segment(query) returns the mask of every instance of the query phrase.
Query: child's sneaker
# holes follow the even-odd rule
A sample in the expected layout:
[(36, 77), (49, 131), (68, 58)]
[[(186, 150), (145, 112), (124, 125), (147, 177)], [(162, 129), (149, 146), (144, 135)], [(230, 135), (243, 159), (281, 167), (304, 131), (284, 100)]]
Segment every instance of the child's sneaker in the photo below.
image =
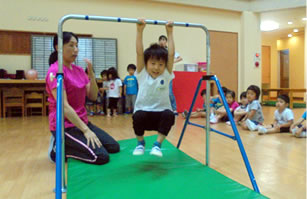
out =
[(297, 129), (297, 128), (293, 128), (291, 131), (293, 136), (294, 135), (295, 137)]
[(245, 123), (250, 131), (254, 131), (258, 129), (257, 125), (253, 122), (251, 120), (247, 119), (245, 122)]
[(182, 114), (182, 115), (185, 119), (188, 115), (188, 111), (186, 110), (185, 110), (184, 111)]
[(215, 116), (211, 117), (210, 115), (210, 123), (212, 124), (216, 124), (218, 122), (216, 117)]
[(262, 126), (258, 126), (258, 134), (261, 135), (266, 134), (267, 133), (267, 129)]
[(230, 126), (231, 126), (231, 125), (230, 121), (227, 121), (226, 124)]
[(144, 145), (139, 145), (134, 149), (133, 154), (133, 155), (137, 155), (135, 156), (139, 155), (143, 155), (145, 150), (145, 149)]
[(150, 152), (150, 155), (154, 155), (160, 157), (164, 156), (163, 155), (160, 148), (161, 147), (155, 146), (154, 145)]

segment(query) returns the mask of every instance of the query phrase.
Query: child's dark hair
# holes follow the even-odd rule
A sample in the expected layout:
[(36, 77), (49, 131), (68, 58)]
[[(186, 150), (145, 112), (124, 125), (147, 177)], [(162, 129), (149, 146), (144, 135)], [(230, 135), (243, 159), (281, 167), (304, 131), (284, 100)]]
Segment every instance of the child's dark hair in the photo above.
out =
[(127, 67), (127, 72), (129, 69), (136, 70), (136, 65), (134, 64), (129, 64)]
[(222, 89), (224, 93), (225, 95), (229, 89), (225, 87), (222, 87)]
[(222, 89), (222, 90), (224, 94), (225, 96), (226, 94), (226, 93), (229, 89), (223, 86)]
[(245, 91), (241, 93), (240, 96), (241, 101), (242, 99), (247, 97), (247, 92)]
[(102, 78), (103, 74), (104, 75), (108, 76), (108, 71), (107, 70), (103, 70), (103, 72), (102, 70), (100, 74)]
[(206, 89), (203, 89), (200, 94), (201, 96), (206, 95)]
[[(58, 37), (56, 34), (53, 39), (53, 44), (54, 52), (52, 52), (52, 53), (49, 57), (49, 66), (54, 63), (58, 60), (58, 50), (57, 52), (56, 47), (58, 44)], [(63, 45), (67, 43), (71, 40), (72, 36), (73, 38), (74, 36), (77, 41), (78, 43), (78, 38), (74, 33), (70, 32), (63, 32)]]
[(281, 99), (287, 103), (289, 104), (290, 100), (288, 96), (289, 95), (281, 94), (283, 95), (279, 95), (277, 98)]
[(227, 96), (227, 94), (232, 96), (232, 97), (235, 101), (235, 92), (231, 90), (227, 90), (225, 96)]
[(163, 39), (165, 39), (167, 41), (168, 40), (166, 36), (165, 35), (162, 35), (159, 37), (159, 41)]
[[(114, 80), (118, 78), (119, 78), (117, 70), (116, 71), (115, 67), (110, 67), (112, 68), (109, 68), (107, 72), (108, 74), (108, 80)], [(112, 76), (112, 79), (109, 79), (109, 74), (113, 75)]]
[(258, 86), (254, 85), (250, 85), (247, 89), (247, 91), (250, 90), (254, 92), (255, 92), (256, 96), (257, 101), (258, 100), (261, 92), (260, 93), (260, 88)]
[(163, 47), (155, 43), (156, 44), (153, 44), (148, 48), (144, 51), (144, 61), (146, 66), (148, 61), (151, 58), (159, 60), (164, 60), (166, 65), (168, 61), (168, 51)]
[[(85, 68), (85, 73), (88, 74), (88, 68)], [(93, 72), (95, 72), (94, 69), (93, 70), (92, 68)]]

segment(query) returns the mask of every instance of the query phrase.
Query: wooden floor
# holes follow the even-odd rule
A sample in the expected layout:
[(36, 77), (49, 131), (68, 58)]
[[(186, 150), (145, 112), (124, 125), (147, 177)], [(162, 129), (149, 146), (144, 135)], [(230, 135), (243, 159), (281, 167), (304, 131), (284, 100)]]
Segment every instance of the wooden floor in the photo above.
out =
[[(48, 128), (48, 117), (35, 116), (22, 119), (17, 117), (13, 118), (0, 119), (0, 199), (47, 199), (54, 198), (53, 192), (55, 177), (55, 165), (49, 162), (47, 155), (50, 134)], [(293, 137), (289, 134), (279, 134), (259, 136), (254, 132), (243, 131), (239, 128), (240, 134), (254, 172), (261, 193), (273, 199), (302, 199), (306, 198), (306, 146), (305, 139), (298, 139)], [(236, 142), (223, 136), (211, 132), (211, 141), (210, 166), (223, 174), (236, 181), (249, 187), (251, 186), (247, 173)], [(108, 118), (101, 116), (91, 117), (91, 121), (108, 132), (116, 139), (120, 140), (134, 137), (131, 116), (125, 115), (114, 118)], [(205, 136), (204, 131), (196, 127), (189, 126), (183, 140), (181, 149), (190, 156), (202, 162), (205, 160)], [(178, 140), (184, 121), (181, 116), (179, 116), (167, 139), (172, 143), (176, 144)], [(264, 107), (264, 114), (267, 122), (272, 122), (273, 115), (275, 108), (271, 107)], [(232, 133), (231, 128), (225, 124), (218, 124), (211, 127), (222, 131)], [(294, 109), (296, 119), (300, 117), (305, 109)], [(204, 119), (194, 119), (195, 122), (204, 123)], [(152, 135), (152, 132), (148, 132), (147, 135)]]

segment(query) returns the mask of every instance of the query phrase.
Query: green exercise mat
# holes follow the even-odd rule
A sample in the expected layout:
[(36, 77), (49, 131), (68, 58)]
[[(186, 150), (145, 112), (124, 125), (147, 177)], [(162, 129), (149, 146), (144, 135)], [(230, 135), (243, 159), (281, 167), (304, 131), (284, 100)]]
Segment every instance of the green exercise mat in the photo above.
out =
[[(146, 143), (146, 150), (144, 155), (140, 156), (133, 156), (132, 152), (136, 145), (136, 139), (131, 139), (119, 141), (121, 148), (119, 153), (110, 155), (110, 163), (103, 165), (95, 165), (87, 164), (77, 160), (71, 159), (68, 160), (68, 174), (67, 199), (225, 199), (255, 199), (268, 198), (230, 179), (225, 176), (193, 159), (181, 151), (165, 140), (162, 146), (163, 157), (161, 158), (149, 155), (151, 147), (157, 136), (145, 137)], [(241, 172), (247, 175), (246, 171)]]

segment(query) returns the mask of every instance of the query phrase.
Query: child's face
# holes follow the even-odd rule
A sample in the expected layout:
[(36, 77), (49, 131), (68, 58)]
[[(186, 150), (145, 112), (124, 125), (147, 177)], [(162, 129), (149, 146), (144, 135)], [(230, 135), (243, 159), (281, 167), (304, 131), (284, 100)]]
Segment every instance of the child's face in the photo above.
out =
[(276, 106), (278, 108), (276, 109), (283, 110), (288, 106), (288, 103), (287, 103), (282, 99), (281, 98), (277, 98)]
[(249, 103), (256, 99), (256, 93), (252, 90), (247, 90), (247, 98)]
[(167, 40), (164, 38), (163, 38), (159, 40), (159, 45), (165, 48), (167, 45)]
[(202, 96), (204, 103), (206, 102), (206, 95), (204, 93)]
[(165, 61), (161, 59), (159, 60), (152, 58), (150, 58), (147, 63), (146, 66), (147, 71), (151, 76), (151, 77), (155, 79), (156, 78), (162, 74), (163, 74), (164, 71), (166, 67)]
[(242, 105), (247, 105), (248, 104), (248, 100), (247, 97), (242, 97), (241, 102)]
[(108, 74), (108, 77), (111, 81), (112, 77), (112, 74)]
[(102, 80), (105, 81), (107, 81), (107, 74), (103, 74), (102, 76)]
[(128, 68), (128, 72), (131, 77), (134, 73), (135, 71), (135, 70), (130, 68), (129, 70)]
[(232, 104), (234, 100), (234, 99), (231, 94), (227, 94), (226, 96), (226, 100), (228, 104)]

